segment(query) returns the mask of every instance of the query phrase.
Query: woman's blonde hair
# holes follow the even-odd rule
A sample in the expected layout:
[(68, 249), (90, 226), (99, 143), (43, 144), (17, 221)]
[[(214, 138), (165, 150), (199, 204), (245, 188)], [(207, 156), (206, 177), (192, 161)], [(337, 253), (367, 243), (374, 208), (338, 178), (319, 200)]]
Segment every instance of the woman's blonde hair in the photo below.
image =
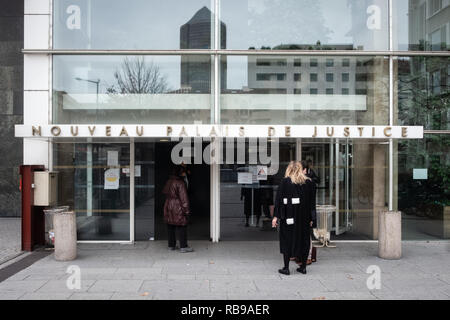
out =
[(291, 161), (288, 166), (285, 173), (285, 177), (289, 177), (294, 184), (302, 184), (306, 183), (307, 180), (311, 180), (303, 173), (303, 167), (300, 161)]

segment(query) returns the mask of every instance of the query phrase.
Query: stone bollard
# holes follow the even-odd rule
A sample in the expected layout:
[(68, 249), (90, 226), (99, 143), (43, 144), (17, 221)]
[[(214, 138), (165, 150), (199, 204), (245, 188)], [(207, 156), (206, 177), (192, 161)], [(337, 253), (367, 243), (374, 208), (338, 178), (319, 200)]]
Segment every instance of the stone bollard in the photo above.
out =
[(55, 259), (59, 261), (67, 261), (74, 260), (77, 255), (77, 241), (76, 218), (76, 214), (72, 211), (66, 211), (68, 212), (56, 213), (53, 218), (55, 238), (54, 243), (55, 251)]
[(401, 212), (397, 211), (385, 211), (379, 213), (379, 228), (378, 253), (380, 258), (387, 259), (400, 259), (402, 254), (401, 225)]

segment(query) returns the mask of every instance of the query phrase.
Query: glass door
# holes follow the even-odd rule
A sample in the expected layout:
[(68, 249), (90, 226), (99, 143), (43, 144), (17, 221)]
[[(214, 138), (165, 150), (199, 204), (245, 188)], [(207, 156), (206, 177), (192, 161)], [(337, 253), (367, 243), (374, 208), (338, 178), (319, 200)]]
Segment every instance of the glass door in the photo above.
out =
[(68, 205), (70, 209), (75, 211), (77, 219), (77, 238), (81, 241), (130, 241), (130, 178), (128, 173), (130, 165), (130, 143), (54, 143), (54, 168), (58, 173), (58, 180), (59, 188), (58, 205)]
[(351, 143), (347, 141), (343, 142), (332, 140), (325, 140), (321, 141), (313, 140), (309, 141), (301, 141), (301, 159), (307, 161), (310, 167), (318, 177), (316, 200), (317, 205), (332, 205), (337, 208), (333, 215), (329, 224), (332, 226), (331, 230), (337, 236), (344, 234), (351, 229), (352, 223), (351, 205), (350, 201), (351, 195), (351, 152), (352, 148)]

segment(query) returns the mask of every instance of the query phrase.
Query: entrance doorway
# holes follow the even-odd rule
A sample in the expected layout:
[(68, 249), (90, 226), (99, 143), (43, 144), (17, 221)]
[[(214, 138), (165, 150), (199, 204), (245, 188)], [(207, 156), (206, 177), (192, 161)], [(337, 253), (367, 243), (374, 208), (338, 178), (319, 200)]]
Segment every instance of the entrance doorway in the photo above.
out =
[(318, 186), (316, 199), (317, 205), (331, 205), (336, 207), (335, 212), (328, 217), (332, 240), (372, 240), (378, 238), (378, 212), (387, 209), (388, 201), (388, 182), (386, 178), (388, 174), (388, 144), (382, 141), (376, 142), (348, 140), (326, 140), (322, 141), (303, 139), (301, 143), (301, 156), (303, 160), (310, 160), (313, 165), (313, 169), (320, 178), (320, 182)]
[[(140, 142), (135, 144), (135, 164), (137, 168), (135, 175), (135, 240), (163, 240), (167, 239), (167, 227), (163, 219), (163, 212), (165, 197), (162, 192), (165, 184), (169, 177), (170, 169), (173, 164), (171, 158), (171, 151), (175, 144), (171, 142)], [(191, 164), (187, 166), (190, 173), (188, 177), (188, 190), (191, 212), (188, 228), (188, 239), (197, 240), (210, 240), (210, 167), (206, 164)]]

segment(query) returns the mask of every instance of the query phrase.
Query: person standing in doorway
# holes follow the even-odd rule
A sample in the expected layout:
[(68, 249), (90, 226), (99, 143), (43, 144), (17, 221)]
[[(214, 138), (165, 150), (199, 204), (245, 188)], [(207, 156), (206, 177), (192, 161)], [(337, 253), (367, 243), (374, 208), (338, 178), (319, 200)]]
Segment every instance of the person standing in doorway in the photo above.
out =
[(302, 164), (298, 161), (291, 161), (286, 170), (285, 175), (280, 184), (277, 193), (275, 202), (274, 217), (272, 221), (272, 227), (279, 225), (279, 229), (280, 251), (283, 255), (284, 267), (278, 272), (285, 275), (290, 275), (289, 267), (290, 257), (297, 257), (303, 264), (296, 270), (302, 274), (306, 274), (306, 262), (310, 247), (310, 230), (312, 223), (311, 211), (312, 181), (304, 174)]
[(176, 241), (178, 237), (180, 247), (180, 252), (184, 253), (193, 251), (194, 250), (187, 245), (187, 230), (188, 218), (190, 214), (190, 207), (186, 184), (182, 176), (184, 169), (180, 166), (176, 166), (171, 170), (171, 174), (163, 189), (163, 193), (166, 197), (164, 205), (164, 220), (168, 227), (168, 246), (170, 250), (176, 250)]
[[(312, 228), (317, 228), (317, 223), (316, 200), (316, 192), (318, 185), (316, 181), (320, 181), (320, 180), (316, 173), (309, 166), (313, 162), (310, 160), (306, 161), (301, 161), (303, 168), (303, 172), (306, 176), (310, 178), (313, 183), (312, 184), (311, 208), (312, 224), (310, 240), (311, 239), (310, 245), (310, 249), (309, 254), (307, 260), (307, 265), (311, 264), (312, 262), (316, 262), (317, 248), (313, 246), (312, 241), (313, 237), (314, 237)], [(300, 261), (297, 262), (301, 265)]]
[(315, 184), (317, 188), (320, 184), (320, 178), (317, 174), (313, 168), (313, 161), (310, 159), (309, 159), (305, 162), (304, 160), (303, 162), (306, 166), (306, 174)]
[[(254, 215), (256, 218), (256, 226), (259, 226), (259, 224), (261, 213), (260, 190), (259, 188), (253, 188), (253, 186), (248, 187), (242, 187), (241, 192), (240, 201), (244, 200), (245, 227), (250, 227), (249, 221), (251, 216)], [(253, 198), (253, 203), (252, 201)]]

